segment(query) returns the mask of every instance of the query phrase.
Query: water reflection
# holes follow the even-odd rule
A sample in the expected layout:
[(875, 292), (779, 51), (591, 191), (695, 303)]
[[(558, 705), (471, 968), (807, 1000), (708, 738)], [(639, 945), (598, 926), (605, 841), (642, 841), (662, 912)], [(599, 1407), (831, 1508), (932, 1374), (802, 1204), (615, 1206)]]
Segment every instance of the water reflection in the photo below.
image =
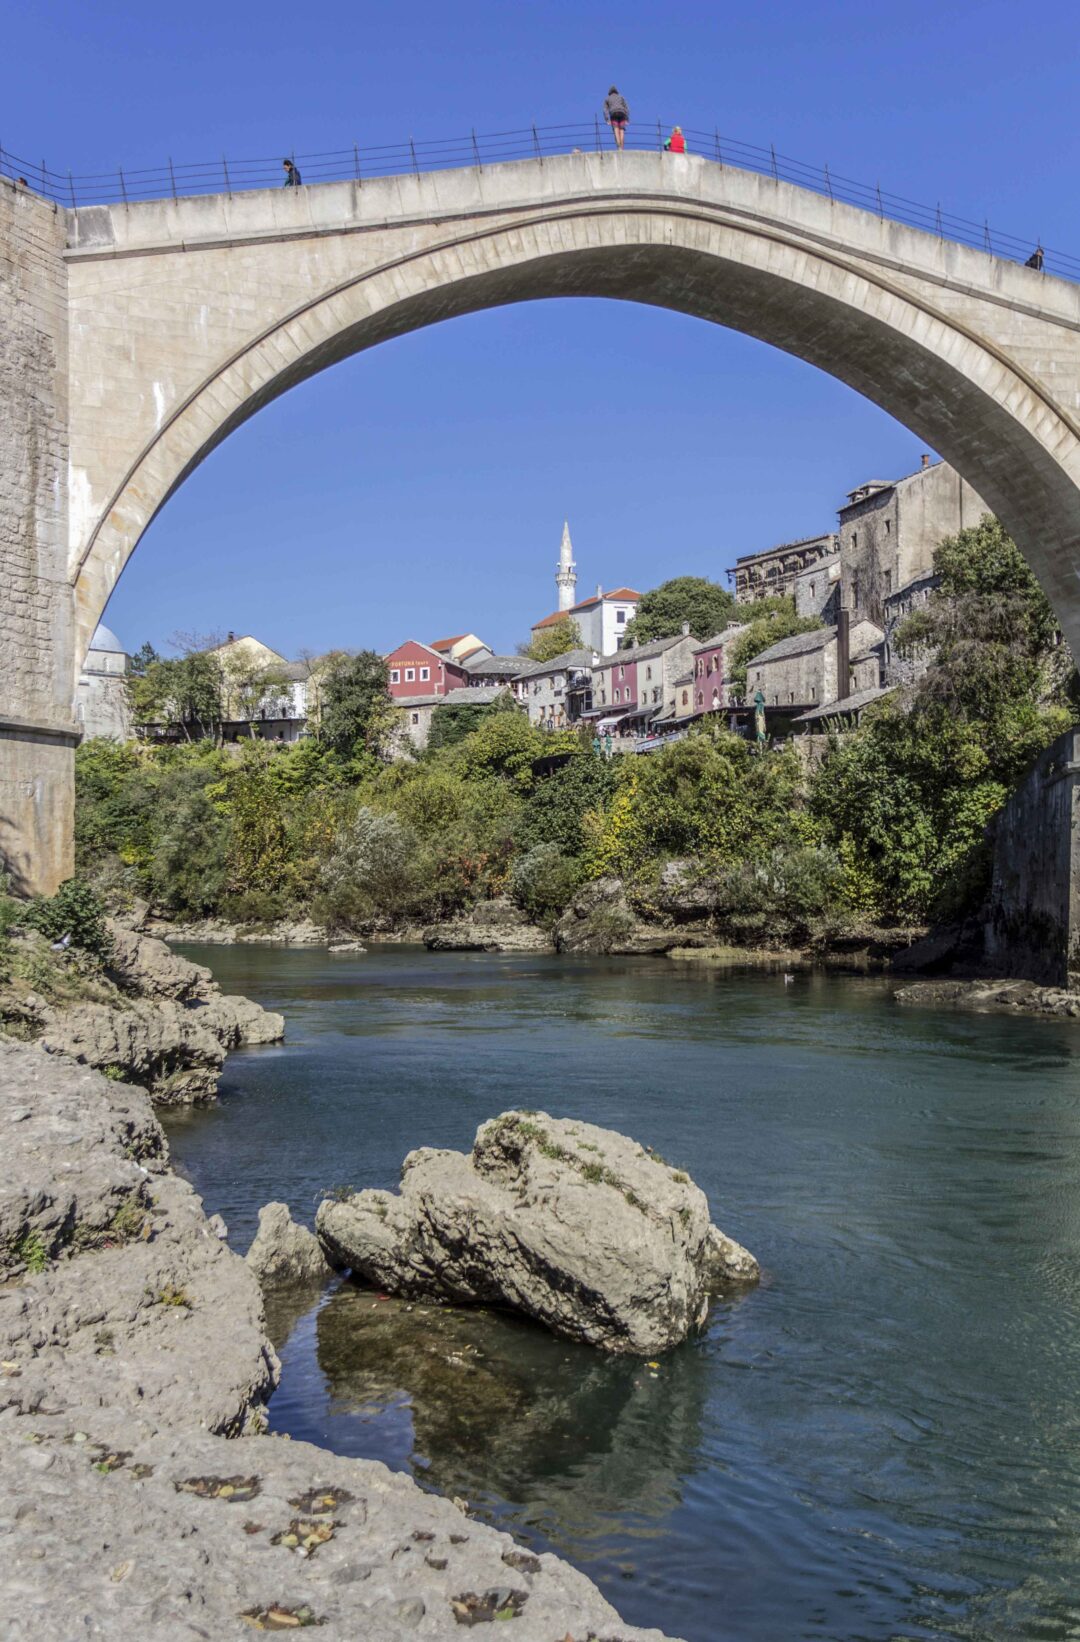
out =
[(373, 1419), (407, 1407), (412, 1429), (413, 1459), (432, 1488), (476, 1502), (495, 1496), (527, 1508), (527, 1519), (568, 1548), (593, 1534), (614, 1513), (630, 1513), (641, 1525), (659, 1522), (680, 1503), (682, 1480), (699, 1463), (703, 1412), (709, 1393), (710, 1366), (699, 1341), (667, 1355), (654, 1369), (637, 1360), (607, 1357), (585, 1347), (562, 1341), (526, 1321), (490, 1310), (413, 1305), (385, 1299), (346, 1283), (317, 1312), (316, 1350), (333, 1413)]

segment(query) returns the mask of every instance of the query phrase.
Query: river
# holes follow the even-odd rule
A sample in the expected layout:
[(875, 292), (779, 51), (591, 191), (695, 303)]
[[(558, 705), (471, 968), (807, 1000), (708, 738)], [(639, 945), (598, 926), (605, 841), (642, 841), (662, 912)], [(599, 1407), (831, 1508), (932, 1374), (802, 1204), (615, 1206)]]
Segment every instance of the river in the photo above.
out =
[(480, 1121), (517, 1104), (626, 1131), (693, 1173), (720, 1226), (755, 1251), (767, 1275), (758, 1290), (715, 1306), (706, 1332), (648, 1367), (606, 1359), (505, 1317), (405, 1307), (341, 1285), (303, 1317), (277, 1320), (284, 1376), (270, 1407), (272, 1428), (404, 1470), (539, 1549), (555, 1549), (591, 1575), (627, 1619), (697, 1642), (875, 1642), (905, 1638), (1060, 1639), (1080, 1633), (1080, 1024), (903, 1010), (876, 979), (723, 973), (670, 961), (429, 954), (413, 947), (376, 946), (363, 956), (255, 947), (182, 949), (234, 989), (286, 1014), (287, 1043), (229, 1057), (218, 1106), (167, 1117), (173, 1156), (245, 1249), (262, 1202), (280, 1198), (309, 1223), (322, 1191), (339, 1185), (394, 1187), (404, 1153), (421, 1144), (467, 1148)]

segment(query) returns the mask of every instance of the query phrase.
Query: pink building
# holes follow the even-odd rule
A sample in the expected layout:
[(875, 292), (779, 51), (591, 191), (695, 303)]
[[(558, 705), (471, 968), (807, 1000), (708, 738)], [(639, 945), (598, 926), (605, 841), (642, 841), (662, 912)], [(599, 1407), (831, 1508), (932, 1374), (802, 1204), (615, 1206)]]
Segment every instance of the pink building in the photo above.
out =
[(414, 640), (407, 640), (385, 657), (388, 673), (388, 691), (393, 700), (403, 702), (417, 696), (443, 696), (450, 690), (463, 685), (468, 681), (465, 669), (429, 646)]
[(693, 712), (717, 711), (734, 704), (731, 698), (733, 687), (730, 680), (730, 654), (733, 643), (745, 630), (745, 624), (732, 623), (722, 632), (696, 645), (693, 651)]

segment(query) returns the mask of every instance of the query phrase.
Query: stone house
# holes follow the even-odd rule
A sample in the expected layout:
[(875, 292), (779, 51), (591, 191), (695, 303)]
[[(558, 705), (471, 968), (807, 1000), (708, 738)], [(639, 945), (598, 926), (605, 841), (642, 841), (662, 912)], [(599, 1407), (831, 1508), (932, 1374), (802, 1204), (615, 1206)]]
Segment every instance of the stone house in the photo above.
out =
[(75, 714), (84, 738), (107, 737), (121, 741), (132, 739), (133, 727), (126, 681), (129, 659), (116, 636), (100, 623), (93, 636), (77, 685), (75, 701)]
[(843, 607), (851, 612), (852, 620), (866, 619), (885, 626), (886, 601), (906, 587), (933, 574), (933, 553), (942, 539), (975, 524), (990, 510), (981, 497), (949, 464), (924, 456), (921, 468), (897, 481), (871, 480), (850, 492), (847, 505), (839, 510), (839, 542)]
[(693, 651), (696, 643), (687, 628), (681, 635), (652, 641), (600, 657), (593, 668), (593, 706), (588, 716), (600, 724), (610, 723), (623, 731), (639, 733), (655, 718), (673, 713), (677, 702), (676, 683), (693, 671)]
[(925, 672), (930, 660), (929, 652), (901, 656), (896, 647), (897, 631), (909, 615), (927, 604), (940, 578), (930, 574), (907, 584), (884, 600), (884, 624), (883, 665), (884, 679), (887, 685), (914, 684)]
[(469, 686), (483, 687), (494, 685), (510, 687), (517, 696), (519, 678), (535, 665), (528, 656), (516, 655), (497, 655), (489, 653), (474, 662), (471, 658), (464, 664), (467, 668), (466, 681)]
[(796, 575), (794, 586), (795, 607), (798, 615), (818, 618), (830, 625), (835, 625), (841, 599), (842, 575), (840, 552), (838, 551), (820, 559)]
[(591, 710), (593, 703), (593, 670), (598, 660), (594, 652), (580, 648), (568, 651), (546, 662), (529, 664), (518, 677), (518, 699), (526, 710), (530, 723), (551, 730), (564, 728), (574, 723)]
[(825, 558), (837, 552), (837, 536), (831, 532), (782, 544), (767, 550), (738, 557), (735, 566), (727, 570), (728, 577), (734, 580), (736, 601), (743, 604), (766, 597), (794, 594), (797, 577)]
[[(748, 667), (747, 699), (750, 703), (760, 689), (768, 706), (809, 708), (833, 701), (838, 697), (837, 678), (838, 635), (836, 628), (824, 628), (782, 639), (751, 660)], [(883, 629), (868, 621), (851, 622), (849, 640), (850, 660), (848, 692), (877, 687), (881, 683), (880, 647), (884, 638)]]
[(426, 748), (430, 733), (433, 715), (438, 706), (489, 706), (508, 693), (505, 686), (497, 685), (482, 686), (467, 685), (457, 687), (441, 696), (430, 694), (411, 698), (400, 702), (401, 720), (391, 740), (391, 757), (395, 759), (405, 758)]

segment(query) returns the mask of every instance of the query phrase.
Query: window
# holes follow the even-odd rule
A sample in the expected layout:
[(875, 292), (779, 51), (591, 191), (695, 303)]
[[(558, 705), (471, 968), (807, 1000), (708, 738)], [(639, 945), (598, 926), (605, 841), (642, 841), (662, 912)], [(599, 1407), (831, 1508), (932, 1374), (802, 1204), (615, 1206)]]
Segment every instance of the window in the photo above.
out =
[(704, 696), (702, 691), (698, 691), (696, 697), (696, 703), (700, 708), (704, 703)]
[(419, 723), (420, 716), (418, 712), (413, 712), (411, 715), (411, 721), (413, 725), (418, 725)]
[(661, 693), (659, 687), (654, 687), (652, 695), (653, 703), (659, 702)]
[(681, 695), (681, 704), (684, 706), (688, 705), (688, 699), (689, 693), (687, 689), (683, 689)]
[(420, 681), (428, 681), (430, 678), (430, 667), (421, 667), (419, 673)]
[(405, 682), (411, 682), (415, 681), (415, 668), (405, 668)]
[(810, 690), (811, 701), (816, 701), (816, 686), (811, 685)]
[(390, 680), (392, 684), (396, 684), (400, 683), (400, 669), (392, 669), (390, 676)]
[(794, 692), (789, 692), (789, 703), (793, 704), (795, 699)]
[(626, 621), (627, 612), (623, 609), (616, 610), (616, 623), (619, 625), (624, 625)]
[(652, 677), (652, 669), (650, 665), (646, 667), (646, 680), (651, 681)]
[(719, 705), (719, 692), (715, 687), (712, 692), (711, 701), (711, 705), (713, 710), (717, 709)]
[(857, 549), (858, 541), (857, 531), (852, 533), (851, 543), (852, 549)]
[(619, 672), (619, 677), (620, 681), (625, 680), (625, 666), (620, 665)]
[(885, 596), (887, 597), (891, 594), (892, 573), (891, 569), (885, 569), (884, 574), (884, 586)]
[(814, 580), (811, 580), (809, 586), (809, 594), (811, 599), (813, 599), (815, 594), (815, 584)]
[(621, 700), (621, 691), (619, 688), (615, 688), (613, 695), (613, 699), (615, 703), (619, 703)]
[(884, 522), (884, 526), (885, 534), (888, 535), (891, 533), (891, 520), (886, 518)]

